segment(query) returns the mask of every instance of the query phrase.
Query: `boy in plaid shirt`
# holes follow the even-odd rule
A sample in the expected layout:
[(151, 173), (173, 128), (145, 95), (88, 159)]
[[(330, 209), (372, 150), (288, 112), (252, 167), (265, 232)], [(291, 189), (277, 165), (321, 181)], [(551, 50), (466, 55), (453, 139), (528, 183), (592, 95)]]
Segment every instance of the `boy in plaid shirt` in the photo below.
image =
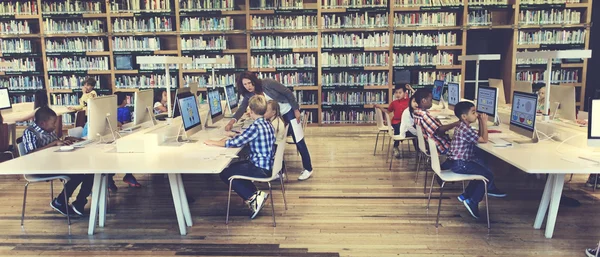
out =
[[(496, 197), (504, 197), (507, 195), (495, 187), (493, 174), (484, 162), (476, 154), (475, 149), (477, 143), (487, 143), (488, 139), (487, 124), (487, 114), (477, 114), (475, 105), (470, 102), (459, 102), (455, 107), (454, 113), (459, 119), (459, 124), (454, 131), (454, 139), (452, 140), (447, 160), (441, 166), (442, 169), (448, 169), (459, 174), (467, 174), (480, 175), (486, 177), (489, 181), (487, 185), (488, 195)], [(458, 196), (458, 200), (463, 203), (472, 216), (477, 219), (479, 218), (478, 204), (482, 199), (485, 193), (485, 184), (481, 181), (471, 181), (463, 194)], [(469, 125), (479, 120), (479, 134)]]
[(415, 100), (417, 103), (419, 108), (414, 110), (413, 114), (414, 120), (416, 126), (421, 126), (424, 138), (426, 140), (431, 137), (436, 144), (438, 152), (445, 155), (450, 147), (450, 139), (446, 132), (457, 126), (459, 122), (455, 122), (450, 124), (444, 125), (428, 111), (432, 106), (432, 92), (427, 89), (418, 89), (415, 94)]
[[(208, 140), (204, 143), (208, 145), (227, 147), (241, 147), (247, 144), (251, 152), (248, 160), (233, 163), (220, 174), (221, 179), (227, 184), (230, 184), (229, 177), (236, 175), (265, 178), (270, 177), (272, 172), (272, 160), (274, 153), (275, 135), (273, 127), (270, 122), (265, 120), (263, 116), (266, 112), (267, 108), (267, 104), (266, 100), (263, 96), (257, 95), (249, 99), (250, 116), (254, 121), (250, 127), (240, 134), (230, 139), (224, 139), (217, 141)], [(231, 187), (246, 203), (252, 212), (251, 219), (255, 218), (264, 205), (268, 198), (268, 193), (258, 190), (252, 182), (247, 180), (232, 180)]]

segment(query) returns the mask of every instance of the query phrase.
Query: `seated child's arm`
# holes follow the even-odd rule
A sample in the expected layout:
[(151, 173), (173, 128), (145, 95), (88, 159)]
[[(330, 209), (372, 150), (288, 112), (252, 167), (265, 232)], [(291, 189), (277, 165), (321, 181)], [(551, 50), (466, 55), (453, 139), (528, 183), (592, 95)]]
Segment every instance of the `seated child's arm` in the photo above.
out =
[(480, 113), (478, 117), (479, 125), (479, 134), (478, 143), (487, 143), (488, 141), (488, 136), (487, 125), (488, 115), (483, 113)]
[(439, 126), (436, 131), (436, 134), (440, 135), (444, 135), (447, 131), (452, 129), (456, 127), (460, 124), (460, 121), (458, 121), (453, 123)]
[(205, 144), (209, 145), (225, 147), (230, 148), (241, 147), (245, 145), (255, 139), (258, 136), (255, 125), (252, 125), (242, 133), (230, 139), (225, 138), (218, 141), (211, 140), (207, 140), (206, 139)]

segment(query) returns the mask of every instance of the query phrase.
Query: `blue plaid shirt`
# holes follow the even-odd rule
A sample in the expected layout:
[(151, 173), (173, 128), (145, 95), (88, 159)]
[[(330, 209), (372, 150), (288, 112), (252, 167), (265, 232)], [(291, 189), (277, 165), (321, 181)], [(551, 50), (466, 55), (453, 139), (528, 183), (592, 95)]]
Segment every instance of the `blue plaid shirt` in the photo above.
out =
[(226, 141), (225, 146), (228, 147), (241, 147), (248, 144), (251, 152), (250, 157), (251, 162), (257, 167), (267, 170), (271, 170), (271, 168), (275, 138), (273, 126), (262, 117), (255, 120), (248, 129), (235, 137)]
[(32, 125), (25, 129), (22, 137), (25, 153), (27, 154), (37, 149), (45, 146), (52, 143), (58, 139), (57, 135), (53, 132), (49, 132), (45, 130), (40, 127), (34, 122)]

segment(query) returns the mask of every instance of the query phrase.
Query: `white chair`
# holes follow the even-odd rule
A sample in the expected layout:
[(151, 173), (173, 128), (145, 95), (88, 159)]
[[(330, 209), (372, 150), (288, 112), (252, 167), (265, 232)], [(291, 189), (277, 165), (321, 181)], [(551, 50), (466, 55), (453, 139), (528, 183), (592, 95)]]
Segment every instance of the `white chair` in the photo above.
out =
[(376, 142), (374, 149), (373, 155), (375, 155), (378, 143), (379, 135), (383, 132), (382, 146), (382, 150), (383, 150), (385, 143), (385, 139), (386, 133), (390, 130), (389, 127), (384, 124), (382, 110), (376, 107), (374, 108), (375, 112), (375, 117), (377, 129), (377, 133)]
[[(392, 139), (395, 143), (395, 141), (400, 141), (401, 158), (402, 156), (403, 158), (403, 145), (405, 141), (408, 141), (408, 149), (410, 153), (410, 143), (415, 138), (413, 137), (407, 137), (404, 135), (396, 135), (394, 134), (394, 130), (391, 124), (391, 119), (389, 114), (385, 112), (384, 116), (386, 117), (388, 134), (390, 138), (388, 144), (388, 150), (387, 154), (386, 161), (390, 158), (390, 149), (392, 145)], [(391, 170), (393, 161), (395, 159), (392, 155), (392, 157), (390, 161), (389, 170)]]
[[(26, 205), (26, 200), (28, 187), (30, 183), (49, 182), (51, 183), (51, 201), (55, 200), (54, 199), (53, 186), (53, 180), (60, 180), (63, 184), (63, 188), (65, 188), (67, 182), (71, 179), (67, 176), (62, 175), (50, 176), (26, 175), (24, 175), (24, 178), (27, 182), (24, 188), (24, 194), (22, 210), (21, 224), (22, 228), (24, 225), (24, 221)], [(20, 156), (26, 155), (25, 154), (24, 144), (21, 141), (18, 145), (18, 151)], [(71, 230), (71, 224), (69, 214), (69, 210), (67, 207), (67, 219), (69, 230), (69, 234)], [(68, 200), (66, 194), (64, 194), (65, 201), (68, 205)]]
[[(464, 181), (480, 180), (484, 183), (485, 189), (485, 197), (486, 207), (487, 221), (488, 229), (490, 229), (489, 210), (488, 204), (487, 189), (487, 184), (489, 181), (484, 176), (478, 175), (459, 174), (455, 173), (450, 170), (441, 170), (440, 163), (439, 155), (437, 151), (430, 151), (431, 155), (431, 168), (435, 173), (432, 178), (431, 183), (429, 195), (428, 199), (427, 210), (429, 210), (429, 208), (432, 192), (434, 180), (436, 175), (442, 180), (442, 184), (440, 188), (440, 192), (438, 209), (436, 221), (436, 229), (439, 223), (440, 210), (442, 201), (443, 191), (446, 182), (457, 182), (462, 181), (464, 184)], [(436, 149), (436, 144), (432, 139), (428, 139), (428, 144), (431, 149)]]
[(272, 171), (271, 177), (265, 178), (260, 178), (237, 175), (229, 177), (229, 190), (228, 199), (226, 220), (226, 224), (228, 224), (230, 204), (231, 198), (232, 185), (232, 181), (236, 179), (249, 180), (254, 182), (258, 182), (267, 183), (269, 187), (269, 192), (271, 200), (271, 204), (273, 221), (273, 227), (276, 227), (275, 212), (271, 182), (279, 179), (280, 181), (285, 208), (287, 211), (287, 204), (285, 196), (285, 190), (284, 183), (282, 175), (278, 176), (278, 175), (282, 169), (283, 160), (286, 143), (283, 141), (276, 142), (277, 149), (275, 155)]
[[(423, 160), (427, 163), (430, 161), (431, 157), (425, 143), (424, 135), (422, 129), (420, 125), (416, 126), (417, 133), (417, 137), (419, 152), (417, 152), (417, 168), (416, 172), (415, 183), (417, 182), (419, 173), (420, 171), (420, 167)], [(426, 193), (426, 186), (427, 182), (428, 170), (429, 169), (425, 168), (425, 176), (424, 189), (424, 193)], [(436, 149), (437, 152), (437, 148), (433, 148)]]

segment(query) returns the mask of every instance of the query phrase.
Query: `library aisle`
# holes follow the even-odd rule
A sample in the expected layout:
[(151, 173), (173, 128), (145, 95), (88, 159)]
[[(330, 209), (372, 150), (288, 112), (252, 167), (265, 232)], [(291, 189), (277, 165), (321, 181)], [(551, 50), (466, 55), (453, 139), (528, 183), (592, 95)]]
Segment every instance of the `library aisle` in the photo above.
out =
[(71, 237), (67, 231), (66, 220), (49, 207), (49, 184), (30, 185), (24, 231), (19, 227), (24, 181), (16, 176), (0, 176), (0, 183), (0, 256), (29, 256), (135, 255), (144, 256), (192, 255), (209, 256), (476, 256), (584, 256), (584, 249), (595, 244), (600, 236), (599, 202), (600, 191), (593, 192), (582, 186), (587, 176), (575, 176), (572, 182), (565, 185), (565, 195), (580, 200), (583, 206), (561, 208), (553, 239), (545, 239), (543, 230), (533, 230), (533, 223), (545, 181), (501, 164), (494, 164), (497, 184), (509, 194), (505, 199), (490, 198), (491, 230), (486, 229), (485, 219), (476, 222), (455, 198), (461, 190), (460, 185), (450, 185), (444, 196), (439, 230), (435, 229), (435, 206), (428, 214), (426, 210), (427, 195), (423, 194), (422, 179), (414, 183), (415, 162), (412, 157), (394, 163), (394, 169), (388, 171), (383, 151), (378, 150), (376, 157), (371, 154), (375, 139), (374, 127), (308, 127), (306, 139), (312, 155), (315, 173), (308, 181), (300, 182), (295, 179), (301, 167), (301, 162), (292, 146), (287, 150), (285, 158), (290, 179), (286, 186), (289, 210), (285, 211), (280, 191), (274, 190), (277, 219), (277, 228), (272, 228), (271, 203), (267, 205), (255, 220), (249, 220), (247, 207), (236, 197), (232, 198), (232, 219), (228, 227), (224, 224), (227, 200), (227, 187), (215, 176), (183, 176), (189, 194), (197, 200), (190, 206), (194, 224), (187, 236), (179, 236), (168, 183), (162, 176), (138, 176), (143, 188), (128, 188), (120, 180), (124, 174), (117, 174), (118, 193), (110, 195), (106, 228), (99, 228), (94, 236), (87, 236), (87, 218), (74, 220)]

